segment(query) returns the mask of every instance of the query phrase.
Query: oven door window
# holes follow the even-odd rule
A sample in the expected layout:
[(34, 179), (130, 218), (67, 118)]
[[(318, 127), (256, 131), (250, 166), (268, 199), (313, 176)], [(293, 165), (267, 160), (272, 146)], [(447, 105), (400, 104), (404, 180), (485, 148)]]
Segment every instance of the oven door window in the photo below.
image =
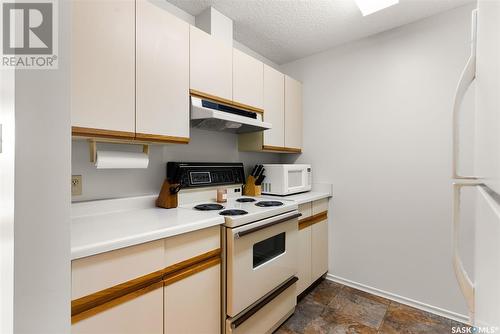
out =
[(284, 232), (267, 239), (261, 241), (253, 245), (253, 269), (277, 257), (285, 252), (285, 237), (286, 233)]

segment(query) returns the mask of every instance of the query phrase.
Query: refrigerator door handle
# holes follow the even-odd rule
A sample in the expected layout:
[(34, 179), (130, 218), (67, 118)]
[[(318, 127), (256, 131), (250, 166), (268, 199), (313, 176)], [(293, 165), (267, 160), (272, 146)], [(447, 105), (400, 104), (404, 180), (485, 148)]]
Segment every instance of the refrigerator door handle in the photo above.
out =
[(474, 292), (475, 294), (474, 285), (466, 270), (460, 257), (459, 248), (460, 232), (459, 234), (460, 222), (461, 194), (461, 189), (464, 187), (471, 187), (480, 186), (483, 184), (476, 182), (453, 183), (453, 212), (452, 216), (453, 224), (453, 264), (455, 273), (461, 290), (466, 300), (469, 311), (470, 322), (473, 323), (474, 319)]
[(456, 90), (453, 107), (453, 114), (452, 127), (453, 137), (452, 178), (456, 179), (471, 180), (477, 180), (479, 177), (471, 176), (465, 176), (459, 175), (458, 166), (459, 168), (460, 136), (459, 124), (461, 105), (466, 93), (476, 76), (476, 32), (477, 10), (472, 11), (472, 29), (471, 50), (471, 54), (463, 71)]

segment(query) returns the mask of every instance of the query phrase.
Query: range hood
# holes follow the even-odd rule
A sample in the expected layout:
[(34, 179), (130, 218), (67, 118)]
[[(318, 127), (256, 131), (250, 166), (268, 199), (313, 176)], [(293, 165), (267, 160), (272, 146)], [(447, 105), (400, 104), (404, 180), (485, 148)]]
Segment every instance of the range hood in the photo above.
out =
[(208, 130), (229, 132), (236, 133), (243, 133), (254, 132), (271, 129), (273, 125), (262, 121), (262, 115), (258, 113), (236, 108), (232, 106), (227, 105), (194, 96), (191, 96), (191, 126)]

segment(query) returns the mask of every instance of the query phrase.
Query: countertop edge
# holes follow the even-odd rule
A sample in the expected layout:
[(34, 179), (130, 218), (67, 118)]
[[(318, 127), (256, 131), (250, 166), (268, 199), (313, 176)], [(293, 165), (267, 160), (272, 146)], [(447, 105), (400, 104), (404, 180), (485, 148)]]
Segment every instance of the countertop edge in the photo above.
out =
[(221, 217), (214, 218), (197, 221), (190, 224), (166, 228), (136, 235), (125, 238), (92, 244), (79, 247), (71, 247), (71, 261), (108, 252), (145, 243), (196, 231), (215, 226), (224, 224), (224, 219)]

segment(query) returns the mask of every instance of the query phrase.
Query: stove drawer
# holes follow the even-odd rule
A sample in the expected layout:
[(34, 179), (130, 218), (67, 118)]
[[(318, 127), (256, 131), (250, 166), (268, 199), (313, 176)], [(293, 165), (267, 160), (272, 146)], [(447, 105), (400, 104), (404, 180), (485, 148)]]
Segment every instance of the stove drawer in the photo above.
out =
[(234, 317), (291, 277), (297, 274), (298, 236), (297, 225), (300, 214), (296, 211), (287, 213), (236, 228), (226, 230), (227, 248), (226, 252), (227, 268), (227, 313), (229, 317)]
[(294, 312), (296, 304), (296, 285), (297, 278), (293, 277), (283, 284), (280, 288), (276, 289), (270, 294), (263, 299), (263, 300), (247, 310), (240, 316), (236, 318), (230, 318), (226, 320), (226, 334), (253, 333), (272, 333)]

